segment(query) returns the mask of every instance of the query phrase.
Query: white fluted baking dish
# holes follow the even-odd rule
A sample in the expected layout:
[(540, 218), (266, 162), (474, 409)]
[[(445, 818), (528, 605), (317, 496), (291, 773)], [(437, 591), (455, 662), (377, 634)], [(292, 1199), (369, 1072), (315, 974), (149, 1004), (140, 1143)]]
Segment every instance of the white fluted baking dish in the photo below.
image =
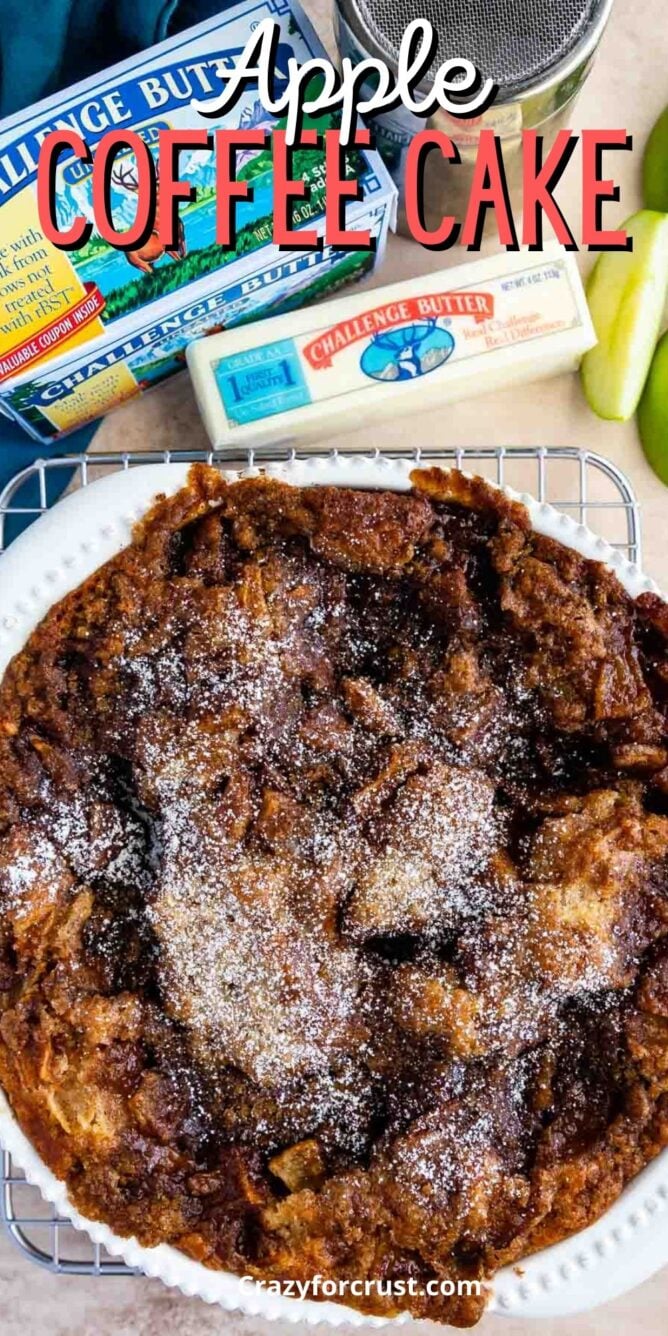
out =
[[(61, 500), (16, 540), (0, 560), (0, 676), (49, 608), (130, 543), (133, 525), (148, 511), (158, 493), (173, 494), (186, 482), (189, 464), (142, 465), (107, 477)], [(527, 1317), (564, 1316), (589, 1309), (628, 1291), (668, 1262), (668, 1150), (645, 1169), (597, 1223), (567, 1240), (499, 1273), (494, 1279), (489, 1311)], [(408, 1315), (393, 1319), (371, 1318), (338, 1303), (286, 1298), (241, 1281), (237, 1275), (209, 1270), (168, 1245), (144, 1248), (134, 1239), (116, 1237), (106, 1225), (84, 1219), (70, 1204), (65, 1186), (47, 1169), (19, 1127), (0, 1090), (0, 1142), (48, 1202), (112, 1254), (192, 1296), (252, 1315), (295, 1322), (382, 1326), (405, 1322)], [(408, 490), (415, 461), (338, 455), (264, 465), (262, 471), (298, 485), (328, 484)], [(655, 583), (591, 530), (528, 495), (504, 487), (505, 494), (526, 504), (534, 529), (611, 568), (632, 598), (646, 591), (661, 593)], [(230, 480), (259, 470), (245, 469), (224, 473)]]

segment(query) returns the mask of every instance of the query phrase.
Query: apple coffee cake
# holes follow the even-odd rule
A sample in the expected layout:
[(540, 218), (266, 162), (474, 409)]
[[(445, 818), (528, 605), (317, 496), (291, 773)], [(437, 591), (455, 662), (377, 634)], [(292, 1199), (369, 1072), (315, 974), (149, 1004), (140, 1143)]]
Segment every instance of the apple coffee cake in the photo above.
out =
[[(477, 1281), (591, 1223), (668, 1140), (668, 607), (653, 593), (631, 600), (610, 570), (533, 531), (525, 509), (485, 483), (453, 471), (415, 470), (409, 492), (294, 486), (262, 476), (227, 484), (214, 469), (196, 466), (181, 492), (158, 501), (126, 549), (53, 607), (9, 666), (0, 691), (0, 1080), (20, 1125), (82, 1213), (148, 1245), (167, 1242), (207, 1266), (271, 1280), (372, 1280), (368, 1295), (345, 1300), (381, 1314), (409, 1305), (414, 1314), (466, 1327), (482, 1314), (486, 1293), (427, 1294), (429, 1281)], [(414, 1282), (409, 1301), (396, 1299), (397, 1282)]]

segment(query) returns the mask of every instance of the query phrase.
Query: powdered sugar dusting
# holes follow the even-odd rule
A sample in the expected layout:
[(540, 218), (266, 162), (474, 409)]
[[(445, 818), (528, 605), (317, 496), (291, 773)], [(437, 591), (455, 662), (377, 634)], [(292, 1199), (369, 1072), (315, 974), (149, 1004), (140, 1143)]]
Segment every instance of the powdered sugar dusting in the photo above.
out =
[[(145, 1084), (188, 1092), (193, 1123), (257, 1151), (312, 1137), (332, 1164), (363, 1166), (405, 1229), (442, 1231), (457, 1219), (467, 1239), (482, 1237), (496, 1191), (517, 1204), (544, 1127), (579, 1099), (577, 1136), (591, 1106), (604, 1108), (613, 1076), (596, 1068), (596, 1035), (615, 1030), (659, 920), (647, 888), (668, 848), (668, 822), (644, 807), (641, 783), (611, 774), (598, 716), (595, 737), (581, 736), (593, 693), (584, 655), (574, 656), (572, 626), (550, 660), (550, 697), (542, 697), (535, 642), (510, 633), (505, 616), (536, 618), (534, 566), (502, 608), (500, 584), (525, 544), (523, 530), (511, 535), (496, 569), (489, 518), (416, 500), (401, 529), (392, 498), (379, 530), (368, 494), (358, 525), (339, 494), (326, 523), (284, 491), (270, 507), (260, 484), (256, 492), (157, 544), (156, 568), (124, 570), (97, 625), (72, 630), (58, 662), (58, 692), (78, 740), (63, 768), (58, 753), (59, 716), (46, 738), (22, 740), (35, 774), (18, 840), (0, 864), (0, 890), (7, 919), (85, 890), (93, 908), (78, 950), (105, 997), (141, 991), (153, 1017)], [(142, 1137), (158, 1111), (162, 1146), (170, 1141), (170, 1099), (142, 1104)], [(157, 1013), (170, 1038), (161, 1051)], [(12, 952), (0, 964), (11, 974)]]

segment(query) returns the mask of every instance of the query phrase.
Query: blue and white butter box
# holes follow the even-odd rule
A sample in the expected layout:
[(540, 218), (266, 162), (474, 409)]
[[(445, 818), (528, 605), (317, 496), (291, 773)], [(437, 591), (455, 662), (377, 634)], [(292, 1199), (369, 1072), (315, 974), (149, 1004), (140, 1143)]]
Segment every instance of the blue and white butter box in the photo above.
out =
[[(107, 129), (135, 130), (153, 148), (161, 129), (231, 129), (258, 123), (270, 130), (275, 119), (263, 112), (256, 88), (247, 88), (232, 111), (212, 120), (198, 114), (191, 102), (222, 91), (224, 74), (239, 56), (257, 23), (268, 17), (280, 24), (278, 59), (283, 69), (292, 56), (300, 63), (326, 53), (296, 0), (242, 0), (221, 14), (0, 123), (0, 409), (20, 423), (36, 439), (50, 440), (90, 421), (184, 367), (184, 348), (192, 339), (273, 312), (290, 311), (372, 271), (381, 260), (396, 206), (396, 189), (376, 152), (360, 152), (355, 164), (363, 198), (348, 204), (346, 224), (350, 230), (371, 229), (376, 251), (281, 251), (272, 243), (273, 183), (270, 153), (252, 152), (237, 164), (238, 174), (251, 182), (253, 198), (237, 203), (237, 242), (231, 253), (215, 243), (215, 172), (213, 151), (182, 151), (179, 174), (196, 188), (196, 200), (181, 207), (183, 253), (162, 254), (147, 267), (139, 256), (112, 248), (95, 233), (79, 252), (59, 251), (42, 235), (37, 208), (36, 179), (40, 142), (51, 128), (77, 129), (93, 149)], [(78, 212), (93, 218), (90, 168), (65, 154), (60, 160), (56, 180), (56, 213), (60, 227), (67, 227)], [(311, 194), (299, 207), (299, 225), (324, 234), (324, 175), (321, 155), (312, 153), (300, 168)], [(136, 207), (131, 159), (111, 189), (112, 216), (118, 229), (130, 224)]]

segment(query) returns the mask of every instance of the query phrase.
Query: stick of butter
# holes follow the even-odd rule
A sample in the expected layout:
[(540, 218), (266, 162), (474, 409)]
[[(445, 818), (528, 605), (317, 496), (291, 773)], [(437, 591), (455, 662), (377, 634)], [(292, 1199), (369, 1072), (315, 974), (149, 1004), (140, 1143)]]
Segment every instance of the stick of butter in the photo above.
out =
[(205, 425), (214, 448), (284, 442), (309, 443), (348, 426), (357, 428), (473, 395), (574, 370), (584, 352), (595, 344), (596, 338), (574, 257), (555, 244), (540, 253), (504, 254), (261, 321), (194, 341), (187, 349), (187, 361)]

